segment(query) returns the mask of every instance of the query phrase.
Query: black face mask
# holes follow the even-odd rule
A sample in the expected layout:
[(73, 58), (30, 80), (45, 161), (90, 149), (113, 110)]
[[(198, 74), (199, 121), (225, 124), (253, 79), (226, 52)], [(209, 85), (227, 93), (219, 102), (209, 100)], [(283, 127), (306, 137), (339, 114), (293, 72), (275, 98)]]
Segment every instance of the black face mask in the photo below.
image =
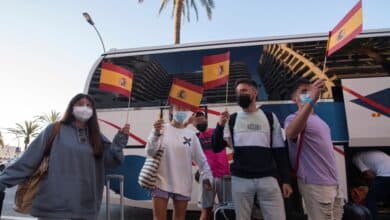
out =
[(243, 108), (244, 109), (248, 108), (252, 101), (252, 100), (249, 94), (242, 94), (238, 96), (237, 99), (239, 106)]
[(197, 124), (196, 127), (200, 132), (205, 132), (208, 126), (208, 124), (206, 123), (199, 123), (201, 124)]

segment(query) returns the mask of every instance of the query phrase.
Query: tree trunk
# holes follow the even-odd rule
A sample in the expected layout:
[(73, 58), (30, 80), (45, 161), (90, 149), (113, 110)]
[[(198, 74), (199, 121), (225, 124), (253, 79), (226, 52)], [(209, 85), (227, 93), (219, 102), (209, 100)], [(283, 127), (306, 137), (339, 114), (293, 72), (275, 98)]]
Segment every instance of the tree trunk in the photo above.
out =
[(181, 22), (182, 12), (183, 4), (183, 0), (175, 0), (176, 2), (175, 6), (174, 23), (174, 44), (180, 44), (180, 38)]

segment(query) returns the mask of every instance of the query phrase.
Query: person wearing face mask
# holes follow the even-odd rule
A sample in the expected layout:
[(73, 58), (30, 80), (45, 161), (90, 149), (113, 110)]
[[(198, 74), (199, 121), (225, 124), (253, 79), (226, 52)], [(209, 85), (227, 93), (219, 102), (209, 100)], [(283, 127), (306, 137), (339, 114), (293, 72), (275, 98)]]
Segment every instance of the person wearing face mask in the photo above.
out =
[(305, 203), (309, 220), (342, 219), (343, 200), (338, 189), (338, 178), (330, 128), (314, 111), (315, 105), (320, 96), (320, 93), (324, 90), (325, 84), (323, 79), (319, 79), (312, 83), (306, 79), (302, 79), (297, 82), (295, 87), (292, 92), (292, 100), (298, 105), (298, 111), (288, 116), (285, 121), (286, 136), (287, 136), (291, 164), (296, 173), (298, 186), (300, 192)]
[(165, 220), (167, 213), (167, 205), (170, 197), (173, 201), (173, 220), (184, 220), (188, 202), (191, 198), (193, 178), (192, 169), (192, 160), (199, 167), (203, 185), (205, 189), (212, 190), (213, 177), (205, 156), (203, 152), (198, 138), (195, 132), (191, 129), (186, 127), (185, 122), (187, 118), (187, 113), (186, 109), (175, 105), (172, 112), (172, 119), (169, 123), (165, 123), (162, 119), (158, 120), (154, 123), (154, 127), (148, 139), (146, 146), (146, 154), (152, 158), (160, 148), (164, 148), (157, 174), (157, 178), (155, 186), (151, 191), (153, 210), (153, 220)]
[[(201, 213), (200, 220), (208, 220), (212, 218), (212, 210), (214, 203), (216, 195), (218, 199), (221, 202), (223, 198), (222, 192), (223, 193), (222, 189), (222, 177), (229, 174), (229, 165), (225, 148), (221, 152), (215, 153), (213, 152), (211, 144), (212, 135), (215, 129), (213, 128), (208, 128), (208, 123), (207, 116), (202, 112), (195, 112), (189, 121), (191, 122), (194, 127), (196, 127), (199, 132), (197, 135), (200, 141), (202, 148), (212, 172), (214, 178), (215, 190), (213, 191), (205, 190), (202, 183), (200, 186), (200, 192), (199, 205), (201, 209)], [(226, 146), (226, 142), (224, 142), (224, 147)], [(229, 188), (225, 191), (229, 192)]]
[(46, 144), (54, 129), (59, 128), (52, 143), (49, 158), (48, 172), (39, 184), (39, 189), (33, 200), (30, 214), (40, 220), (69, 220), (73, 219), (94, 220), (98, 219), (99, 210), (101, 205), (105, 176), (105, 169), (119, 166), (123, 160), (123, 148), (128, 143), (129, 125), (125, 125), (115, 136), (112, 143), (102, 136), (99, 129), (94, 102), (90, 96), (85, 94), (78, 94), (71, 100), (61, 121), (48, 125), (32, 142), (23, 154), (0, 174), (0, 190), (17, 185), (32, 175), (40, 164), (45, 152)]
[[(237, 80), (235, 87), (238, 103), (242, 110), (229, 116), (227, 110), (222, 113), (212, 138), (214, 152), (218, 152), (224, 148), (220, 143), (225, 140), (233, 146), (233, 162), (231, 165), (232, 187), (232, 194), (237, 220), (247, 220), (251, 219), (251, 214), (254, 204), (255, 194), (260, 207), (264, 220), (286, 220), (283, 201), (283, 197), (289, 197), (292, 192), (291, 186), (289, 185), (290, 177), (287, 150), (285, 146), (279, 121), (275, 115), (270, 113), (274, 123), (270, 124), (265, 113), (260, 109), (256, 107), (257, 85), (255, 81), (248, 79)], [(282, 185), (282, 193), (279, 186), (277, 178), (280, 178)]]

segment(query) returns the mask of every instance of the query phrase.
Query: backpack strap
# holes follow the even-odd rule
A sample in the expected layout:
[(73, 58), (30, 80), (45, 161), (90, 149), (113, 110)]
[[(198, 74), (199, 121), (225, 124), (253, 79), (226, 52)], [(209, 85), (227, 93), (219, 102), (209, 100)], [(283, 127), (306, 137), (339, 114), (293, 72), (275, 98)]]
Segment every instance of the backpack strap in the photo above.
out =
[(273, 113), (271, 112), (266, 111), (268, 112), (264, 112), (267, 118), (270, 129), (270, 148), (273, 148), (273, 132), (274, 126), (273, 128), (274, 122)]
[(53, 142), (56, 136), (59, 132), (61, 126), (61, 122), (55, 122), (52, 129), (49, 137), (46, 143), (46, 147), (45, 149), (44, 156), (48, 156), (50, 153)]
[(237, 116), (237, 112), (236, 112), (232, 114), (231, 113), (228, 124), (229, 125), (229, 129), (231, 137), (232, 143), (234, 145), (233, 135), (235, 123), (236, 123)]
[(300, 134), (297, 141), (297, 151), (295, 159), (295, 161), (294, 165), (293, 170), (295, 173), (296, 175), (298, 172), (300, 161), (300, 157), (302, 149), (304, 139), (305, 131), (306, 127), (305, 127)]

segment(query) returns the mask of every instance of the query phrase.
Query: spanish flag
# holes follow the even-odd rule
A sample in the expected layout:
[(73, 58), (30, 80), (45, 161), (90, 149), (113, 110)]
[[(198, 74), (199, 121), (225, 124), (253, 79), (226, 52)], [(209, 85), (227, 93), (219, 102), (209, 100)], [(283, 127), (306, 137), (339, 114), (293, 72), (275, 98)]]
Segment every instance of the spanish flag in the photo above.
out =
[(130, 71), (122, 67), (113, 64), (108, 62), (103, 62), (101, 67), (101, 71), (99, 89), (104, 91), (121, 94), (121, 95), (125, 96), (130, 97), (132, 88), (133, 78), (133, 73)]
[(204, 89), (210, 89), (227, 83), (229, 78), (230, 51), (225, 53), (216, 55), (207, 56), (203, 57), (203, 85)]
[(199, 86), (195, 85), (192, 84), (185, 81), (174, 78), (171, 89), (169, 95), (168, 102), (173, 105), (181, 106), (188, 109), (195, 111), (199, 108), (201, 101), (203, 93), (203, 88)]
[(352, 40), (353, 38), (362, 32), (363, 20), (362, 5), (362, 1), (360, 0), (348, 13), (334, 28), (329, 34), (328, 45), (327, 44), (326, 56), (329, 56)]

